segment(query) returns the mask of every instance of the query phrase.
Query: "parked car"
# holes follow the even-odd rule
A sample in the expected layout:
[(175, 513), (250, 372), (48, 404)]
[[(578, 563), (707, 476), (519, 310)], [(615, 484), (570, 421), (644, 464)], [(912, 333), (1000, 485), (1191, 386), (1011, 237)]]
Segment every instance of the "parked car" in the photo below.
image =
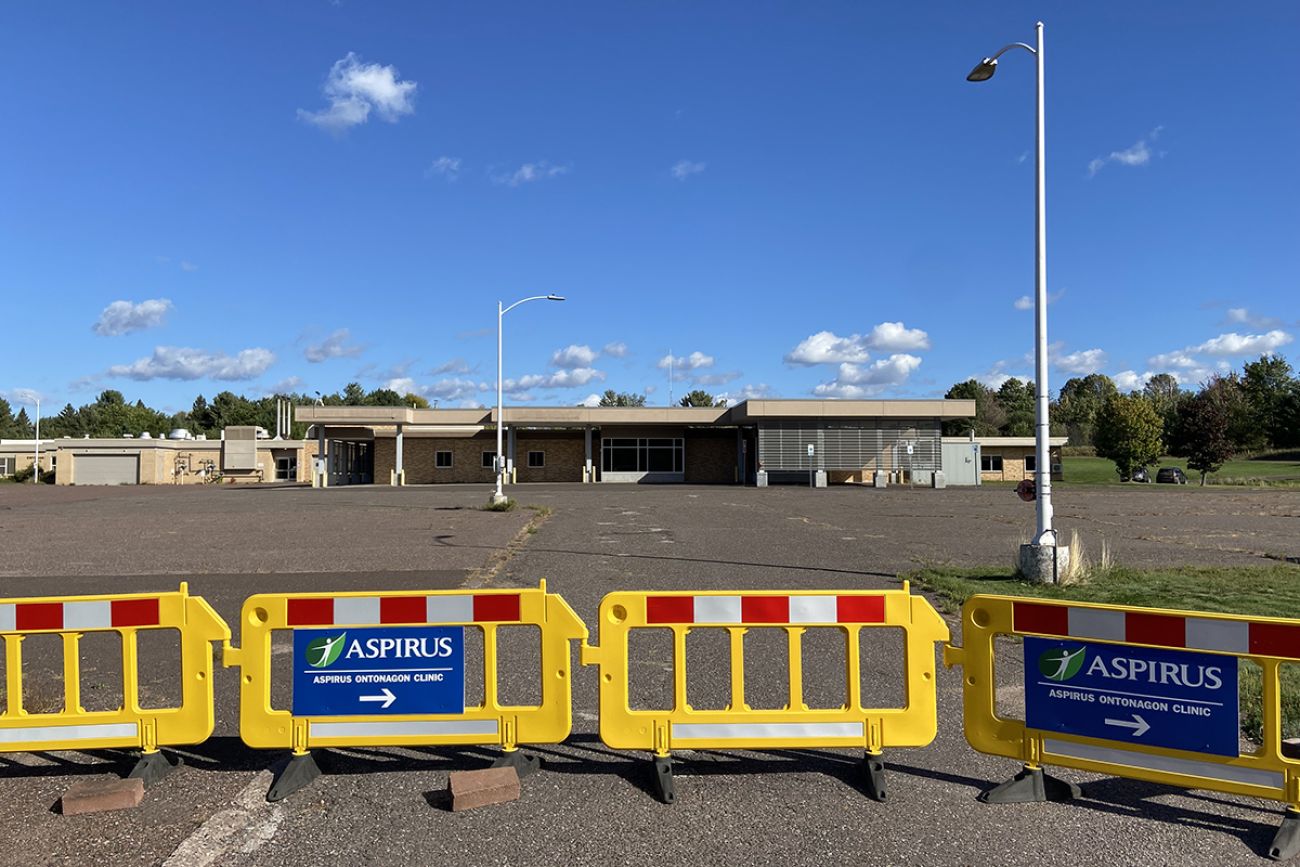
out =
[(1146, 467), (1142, 467), (1134, 470), (1129, 480), (1129, 481), (1141, 483), (1150, 483), (1151, 479)]
[(1156, 483), (1186, 485), (1188, 480), (1185, 473), (1180, 467), (1163, 467), (1158, 470), (1156, 477)]

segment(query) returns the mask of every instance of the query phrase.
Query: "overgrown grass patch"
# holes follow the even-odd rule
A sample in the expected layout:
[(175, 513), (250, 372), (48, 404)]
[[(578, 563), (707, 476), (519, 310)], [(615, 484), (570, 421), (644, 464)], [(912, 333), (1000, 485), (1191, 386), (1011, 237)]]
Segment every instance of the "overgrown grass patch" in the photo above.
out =
[[(1300, 619), (1300, 566), (1278, 565), (1251, 567), (1179, 567), (1160, 569), (1111, 568), (1086, 583), (1065, 586), (1033, 584), (1016, 579), (1007, 568), (929, 567), (901, 576), (934, 595), (941, 609), (954, 614), (972, 594), (994, 594), (1124, 605)], [(1263, 730), (1261, 669), (1243, 661), (1240, 667), (1239, 709), (1242, 732), (1258, 741)], [(1281, 666), (1281, 705), (1284, 737), (1300, 737), (1300, 665)]]

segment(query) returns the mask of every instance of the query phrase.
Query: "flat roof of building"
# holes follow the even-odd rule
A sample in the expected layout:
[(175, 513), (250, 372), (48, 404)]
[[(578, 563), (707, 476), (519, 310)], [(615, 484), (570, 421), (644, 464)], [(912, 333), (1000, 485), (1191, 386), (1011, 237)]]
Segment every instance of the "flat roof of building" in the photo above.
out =
[[(982, 446), (1005, 447), (1034, 447), (1036, 443), (1035, 437), (984, 436), (972, 438), (965, 436), (957, 437), (942, 437), (942, 443), (959, 443), (978, 442)], [(1063, 446), (1067, 444), (1069, 438), (1065, 436), (1049, 437), (1049, 446)]]
[[(755, 399), (724, 407), (554, 407), (504, 406), (504, 422), (508, 425), (734, 425), (776, 419), (920, 418), (956, 419), (972, 417), (976, 411), (974, 401), (961, 399), (848, 400)], [(299, 422), (332, 425), (427, 425), (474, 426), (495, 424), (496, 408), (446, 409), (425, 409), (395, 407), (299, 405), (294, 408), (294, 419)]]

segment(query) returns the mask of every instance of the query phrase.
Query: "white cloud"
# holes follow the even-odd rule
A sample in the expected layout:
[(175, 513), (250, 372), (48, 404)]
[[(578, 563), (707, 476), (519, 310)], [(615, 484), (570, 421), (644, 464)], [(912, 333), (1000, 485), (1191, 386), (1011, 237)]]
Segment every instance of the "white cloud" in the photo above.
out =
[(1250, 334), (1226, 333), (1205, 342), (1190, 350), (1215, 355), (1253, 355), (1270, 353), (1294, 341), (1292, 335), (1279, 329), (1275, 329), (1262, 334)]
[(400, 81), (396, 67), (362, 63), (354, 52), (350, 52), (332, 66), (322, 91), (331, 104), (326, 108), (313, 113), (299, 108), (298, 118), (335, 133), (366, 122), (372, 111), (382, 120), (394, 123), (403, 115), (414, 113), (413, 101), (417, 85), (415, 81)]
[(108, 376), (144, 381), (156, 379), (188, 380), (209, 379), (230, 381), (255, 379), (263, 374), (276, 360), (272, 351), (262, 348), (244, 349), (232, 357), (226, 353), (179, 347), (157, 346), (150, 357), (141, 358), (130, 364), (111, 366), (107, 372)]
[(674, 164), (670, 170), (673, 177), (679, 181), (683, 181), (694, 174), (702, 173), (706, 167), (705, 162), (699, 162), (683, 159)]
[(907, 329), (902, 322), (883, 322), (874, 327), (867, 339), (867, 345), (870, 349), (885, 351), (912, 351), (927, 350), (931, 348), (928, 334), (920, 329)]
[(860, 364), (870, 361), (870, 350), (895, 351), (917, 351), (932, 348), (927, 332), (920, 329), (908, 328), (901, 322), (881, 322), (866, 335), (856, 334), (842, 337), (830, 331), (817, 332), (801, 341), (784, 359), (786, 363), (808, 366), (819, 364), (839, 363)]
[(728, 406), (733, 406), (743, 400), (768, 398), (775, 396), (770, 385), (763, 383), (745, 385), (735, 390), (730, 390), (714, 396), (716, 399), (725, 400)]
[[(1032, 296), (1026, 295), (1022, 295), (1013, 302), (1013, 307), (1018, 310), (1025, 311), (1033, 310), (1035, 307), (1035, 300)], [(1047, 298), (1047, 302), (1049, 306), (1055, 303), (1066, 294), (1066, 289), (1061, 289), (1055, 292), (1049, 292)]]
[(349, 344), (350, 333), (348, 329), (344, 328), (336, 330), (319, 343), (309, 345), (304, 352), (306, 360), (312, 363), (318, 363), (332, 359), (357, 357), (364, 351), (364, 347), (356, 344)]
[(1148, 373), (1139, 374), (1132, 370), (1124, 370), (1112, 376), (1112, 380), (1121, 392), (1130, 392), (1142, 388), (1149, 377)]
[(430, 374), (435, 376), (447, 374), (465, 374), (470, 373), (472, 369), (463, 358), (457, 357), (437, 366), (430, 370)]
[(15, 388), (2, 393), (6, 398), (17, 403), (31, 404), (33, 405), (38, 401), (44, 402), (45, 398), (43, 394), (36, 390), (28, 388)]
[(1111, 163), (1132, 167), (1148, 165), (1153, 155), (1150, 145), (1158, 138), (1163, 126), (1158, 126), (1147, 135), (1138, 140), (1135, 144), (1125, 150), (1113, 151), (1107, 156), (1094, 158), (1088, 165), (1089, 178), (1095, 176), (1102, 168)]
[(659, 369), (667, 369), (671, 367), (676, 371), (691, 371), (703, 368), (712, 367), (715, 362), (715, 357), (696, 351), (687, 356), (674, 356), (670, 354), (659, 359), (656, 365)]
[(694, 384), (711, 386), (722, 385), (740, 378), (743, 375), (741, 371), (727, 371), (693, 376), (692, 381)]
[(296, 375), (288, 377), (277, 382), (266, 388), (265, 393), (268, 396), (293, 393), (302, 391), (304, 383), (302, 379)]
[(826, 363), (861, 363), (869, 360), (870, 355), (865, 346), (865, 338), (856, 334), (845, 337), (841, 337), (829, 331), (820, 331), (806, 338), (797, 345), (784, 359), (786, 363), (809, 366)]
[(442, 379), (427, 385), (421, 385), (409, 377), (398, 377), (385, 382), (384, 387), (403, 394), (412, 393), (431, 399), (442, 401), (469, 401), (469, 406), (477, 406), (476, 394), (489, 388), (489, 384), (477, 382), (471, 379), (455, 377)]
[(1148, 362), (1153, 368), (1163, 370), (1190, 369), (1201, 367), (1204, 363), (1189, 354), (1189, 350), (1180, 350), (1156, 355), (1149, 358)]
[(123, 300), (114, 301), (105, 308), (92, 328), (95, 333), (105, 336), (118, 336), (162, 325), (166, 315), (174, 308), (170, 299), (162, 299), (151, 299), (136, 303)]
[(525, 163), (512, 173), (494, 175), (492, 179), (495, 183), (515, 187), (540, 180), (553, 178), (568, 173), (569, 169), (567, 166), (554, 165), (544, 160), (533, 163)]
[(627, 356), (629, 351), (627, 345), (623, 342), (610, 342), (603, 347), (602, 351), (605, 356), (615, 358), (623, 358)]
[(1283, 324), (1281, 320), (1271, 317), (1252, 315), (1247, 307), (1239, 307), (1237, 308), (1228, 308), (1225, 322), (1231, 324), (1245, 324), (1255, 328), (1264, 329), (1274, 329)]
[(813, 390), (813, 394), (820, 397), (855, 399), (876, 395), (892, 387), (904, 384), (923, 361), (919, 357), (901, 352), (876, 361), (868, 366), (849, 362), (841, 363), (835, 380), (817, 385)]
[(186, 260), (182, 260), (179, 267), (184, 271), (189, 272), (195, 272), (200, 269), (197, 265)]
[(597, 407), (600, 405), (601, 395), (596, 393), (592, 393), (587, 396), (581, 401), (579, 405), (585, 407)]
[(1107, 355), (1105, 351), (1099, 348), (1079, 351), (1054, 358), (1055, 367), (1066, 373), (1078, 375), (1087, 375), (1101, 371), (1107, 365)]
[(503, 385), (505, 391), (517, 392), (535, 389), (555, 389), (582, 386), (594, 381), (603, 381), (606, 377), (605, 372), (589, 367), (579, 367), (571, 369), (560, 370), (549, 374), (530, 374), (514, 379), (506, 379)]
[(457, 157), (441, 156), (433, 161), (425, 173), (426, 177), (442, 176), (449, 182), (453, 182), (458, 179), (461, 169), (462, 159)]
[(570, 345), (554, 352), (550, 363), (555, 367), (566, 368), (579, 368), (590, 367), (599, 354), (588, 345)]

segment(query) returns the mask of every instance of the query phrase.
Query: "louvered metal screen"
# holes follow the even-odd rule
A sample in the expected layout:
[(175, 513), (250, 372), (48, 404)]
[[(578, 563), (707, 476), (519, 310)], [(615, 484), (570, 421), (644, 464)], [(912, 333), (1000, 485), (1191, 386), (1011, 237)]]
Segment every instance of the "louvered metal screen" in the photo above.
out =
[[(809, 470), (807, 447), (810, 443), (815, 446), (814, 468), (827, 470), (906, 469), (919, 472), (941, 470), (939, 421), (932, 419), (897, 419), (859, 425), (810, 422), (777, 422), (760, 424), (758, 430), (759, 459), (768, 472)], [(907, 444), (912, 444), (912, 455), (907, 454)]]

